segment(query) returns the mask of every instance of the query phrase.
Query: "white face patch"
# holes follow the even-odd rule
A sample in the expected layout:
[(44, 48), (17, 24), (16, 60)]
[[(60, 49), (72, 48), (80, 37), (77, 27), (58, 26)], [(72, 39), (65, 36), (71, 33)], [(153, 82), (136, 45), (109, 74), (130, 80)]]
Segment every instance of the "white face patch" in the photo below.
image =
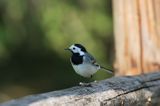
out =
[(80, 53), (78, 54), (83, 55), (86, 54), (82, 51), (81, 50), (81, 49), (73, 45), (68, 48), (74, 53)]

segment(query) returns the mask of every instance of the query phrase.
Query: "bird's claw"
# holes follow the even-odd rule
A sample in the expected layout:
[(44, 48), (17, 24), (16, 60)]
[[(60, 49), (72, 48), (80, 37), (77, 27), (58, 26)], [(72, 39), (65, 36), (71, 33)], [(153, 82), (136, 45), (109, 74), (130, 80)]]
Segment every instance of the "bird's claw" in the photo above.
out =
[(79, 85), (82, 86), (87, 87), (91, 87), (92, 85), (93, 84), (89, 83), (80, 82)]
[(88, 87), (92, 87), (92, 85), (93, 83), (97, 83), (99, 82), (95, 80), (94, 82), (92, 83), (89, 83), (79, 82), (80, 87), (81, 86)]

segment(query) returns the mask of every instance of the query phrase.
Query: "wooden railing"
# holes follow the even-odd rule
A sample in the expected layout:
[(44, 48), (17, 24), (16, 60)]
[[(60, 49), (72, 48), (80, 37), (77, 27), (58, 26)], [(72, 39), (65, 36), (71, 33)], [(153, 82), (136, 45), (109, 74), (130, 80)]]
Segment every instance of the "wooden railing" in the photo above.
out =
[(70, 88), (62, 90), (45, 93), (40, 94), (32, 95), (14, 100), (9, 101), (0, 105), (1, 106), (104, 106), (102, 105), (109, 106), (124, 106), (122, 105), (129, 106), (137, 106), (135, 105), (144, 106), (144, 105), (151, 106), (155, 106), (160, 105), (160, 72), (156, 72), (154, 73), (147, 74), (135, 76), (129, 76), (115, 77), (97, 82), (93, 82), (92, 81), (91, 86), (87, 87), (81, 86), (77, 86)]

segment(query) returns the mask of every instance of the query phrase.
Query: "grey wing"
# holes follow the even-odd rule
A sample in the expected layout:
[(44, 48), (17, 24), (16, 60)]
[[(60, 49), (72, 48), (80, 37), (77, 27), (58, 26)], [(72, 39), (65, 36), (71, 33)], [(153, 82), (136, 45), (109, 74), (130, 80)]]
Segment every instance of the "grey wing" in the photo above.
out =
[(88, 53), (85, 53), (84, 58), (84, 62), (87, 63), (95, 65), (95, 66), (99, 66), (94, 57)]
[(85, 63), (91, 64), (95, 66), (99, 69), (103, 69), (108, 72), (112, 74), (114, 73), (109, 69), (107, 69), (99, 65), (96, 61), (93, 56), (88, 53), (87, 52), (84, 56), (84, 58), (83, 58)]

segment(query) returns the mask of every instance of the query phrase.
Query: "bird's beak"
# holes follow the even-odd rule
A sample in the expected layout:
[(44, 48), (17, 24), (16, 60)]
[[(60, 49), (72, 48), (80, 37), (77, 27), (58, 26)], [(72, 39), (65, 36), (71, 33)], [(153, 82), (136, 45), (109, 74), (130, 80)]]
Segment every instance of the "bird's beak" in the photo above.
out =
[(63, 50), (68, 50), (71, 51), (69, 50), (71, 49), (67, 48)]

